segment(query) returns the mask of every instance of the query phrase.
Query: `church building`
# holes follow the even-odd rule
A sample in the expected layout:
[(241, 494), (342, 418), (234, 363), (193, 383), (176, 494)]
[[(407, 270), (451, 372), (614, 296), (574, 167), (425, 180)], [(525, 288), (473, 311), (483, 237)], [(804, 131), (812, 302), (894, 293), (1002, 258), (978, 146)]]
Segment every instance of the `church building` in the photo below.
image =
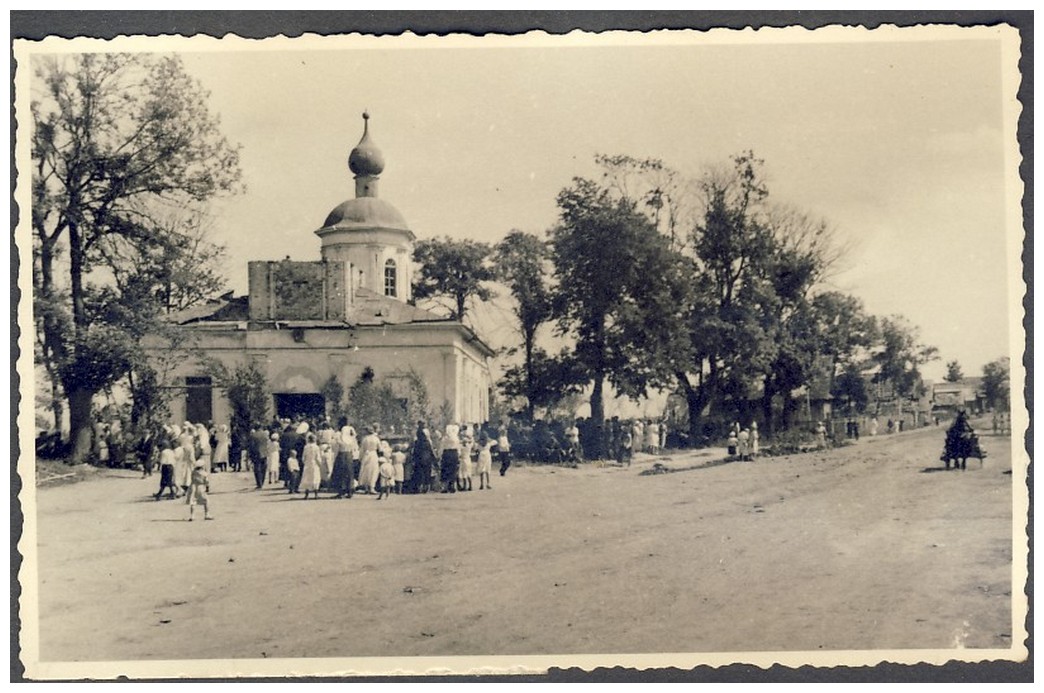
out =
[(415, 235), (398, 209), (378, 196), (378, 184), (385, 160), (369, 134), (369, 115), (364, 112), (364, 133), (347, 160), (355, 182), (355, 196), (334, 208), (315, 234), (320, 240), (320, 259), (314, 261), (264, 260), (248, 262), (249, 289), (247, 297), (226, 296), (172, 315), (172, 320), (187, 338), (184, 355), (169, 375), (168, 385), (176, 392), (170, 411), (175, 421), (228, 423), (231, 413), (227, 399), (207, 373), (203, 361), (210, 358), (230, 368), (252, 360), (265, 375), (273, 398), (271, 412), (279, 416), (320, 415), (333, 409), (324, 398), (324, 387), (334, 376), (346, 392), (367, 369), (405, 399), (417, 377), (424, 384), (430, 408), (463, 422), (483, 422), (488, 419), (491, 387), (489, 360), (495, 353), (473, 330), (458, 321), (411, 305), (412, 258)]

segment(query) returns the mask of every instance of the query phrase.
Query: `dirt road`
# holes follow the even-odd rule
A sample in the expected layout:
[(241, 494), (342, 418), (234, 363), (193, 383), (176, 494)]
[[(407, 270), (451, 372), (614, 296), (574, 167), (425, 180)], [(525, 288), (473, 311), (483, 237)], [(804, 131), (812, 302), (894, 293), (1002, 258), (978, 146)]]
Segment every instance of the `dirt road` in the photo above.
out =
[[(152, 501), (156, 477), (144, 480), (132, 473), (39, 491), (40, 658), (45, 661), (229, 658), (943, 648), (1005, 648), (1011, 645), (1012, 480), (1009, 438), (985, 436), (986, 464), (973, 460), (965, 472), (939, 472), (942, 428), (874, 439), (833, 451), (641, 476), (655, 460), (642, 455), (633, 467), (514, 468), (490, 490), (459, 494), (304, 501), (276, 489), (255, 491), (247, 473), (213, 475), (214, 522), (186, 522), (187, 508), (181, 501)], [(668, 465), (681, 468), (711, 458), (693, 452), (669, 456)]]

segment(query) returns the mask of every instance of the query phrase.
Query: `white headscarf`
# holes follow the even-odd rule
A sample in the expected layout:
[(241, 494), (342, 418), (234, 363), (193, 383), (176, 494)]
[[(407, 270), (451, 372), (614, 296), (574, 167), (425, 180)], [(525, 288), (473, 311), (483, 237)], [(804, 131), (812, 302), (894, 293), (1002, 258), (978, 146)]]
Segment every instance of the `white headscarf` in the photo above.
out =
[(306, 422), (301, 422), (297, 428), (295, 433), (302, 435), (308, 433), (309, 429), (309, 424)]

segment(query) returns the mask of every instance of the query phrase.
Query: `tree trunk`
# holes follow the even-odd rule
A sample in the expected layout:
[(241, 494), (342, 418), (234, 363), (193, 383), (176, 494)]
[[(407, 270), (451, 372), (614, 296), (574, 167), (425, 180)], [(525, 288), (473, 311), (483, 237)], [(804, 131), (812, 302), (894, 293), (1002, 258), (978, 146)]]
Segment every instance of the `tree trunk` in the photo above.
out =
[[(591, 415), (591, 420), (594, 430), (599, 431), (604, 431), (604, 397), (603, 393), (605, 373), (599, 372), (594, 375), (594, 382), (590, 401)], [(594, 450), (590, 451), (589, 458), (596, 459), (600, 459), (605, 457), (604, 443), (603, 436), (594, 436)]]
[[(41, 321), (42, 343), (42, 358), (44, 367), (51, 382), (51, 407), (54, 418), (55, 430), (60, 434), (62, 430), (62, 422), (64, 407), (59, 378), (58, 362), (64, 355), (58, 325), (53, 316), (52, 311), (45, 311)], [(35, 288), (37, 298), (49, 304), (53, 303), (55, 299), (52, 295), (53, 285), (53, 275), (54, 241), (40, 228), (38, 232), (40, 265), (39, 270), (39, 286)]]
[(466, 307), (466, 302), (467, 296), (458, 294), (455, 298), (456, 300), (456, 319), (462, 323), (464, 318)]
[(692, 385), (687, 374), (679, 371), (676, 376), (686, 397), (689, 443), (690, 447), (694, 447), (702, 441), (702, 432), (700, 428), (700, 423), (705, 402), (704, 391), (701, 387)]
[[(694, 386), (690, 383), (687, 374), (679, 373), (679, 379), (682, 383), (685, 391), (689, 420), (689, 427), (690, 443), (694, 446), (701, 444), (704, 437), (700, 424), (707, 408), (716, 397), (718, 384), (716, 363), (712, 359), (709, 363), (709, 371), (705, 379), (701, 371), (698, 384)], [(702, 361), (695, 364), (702, 369)]]
[(71, 447), (70, 454), (67, 460), (67, 464), (80, 464), (86, 461), (91, 450), (92, 436), (92, 426), (91, 407), (94, 393), (82, 388), (78, 388), (68, 392), (70, 424), (70, 435)]
[(761, 401), (761, 406), (763, 421), (763, 429), (762, 434), (766, 436), (771, 436), (774, 432), (773, 398), (775, 394), (774, 389), (770, 386), (767, 377), (764, 384), (764, 392)]
[(525, 373), (527, 400), (526, 411), (526, 419), (531, 423), (534, 418), (535, 409), (532, 396), (533, 388), (533, 364), (534, 334), (528, 333), (524, 335), (525, 361)]
[(60, 394), (59, 383), (57, 382), (56, 375), (49, 374), (51, 379), (51, 407), (54, 418), (55, 431), (60, 435), (62, 431), (62, 421), (64, 409), (63, 399)]
[(794, 413), (798, 407), (798, 402), (789, 394), (784, 397), (781, 423), (784, 430), (790, 429), (793, 423)]

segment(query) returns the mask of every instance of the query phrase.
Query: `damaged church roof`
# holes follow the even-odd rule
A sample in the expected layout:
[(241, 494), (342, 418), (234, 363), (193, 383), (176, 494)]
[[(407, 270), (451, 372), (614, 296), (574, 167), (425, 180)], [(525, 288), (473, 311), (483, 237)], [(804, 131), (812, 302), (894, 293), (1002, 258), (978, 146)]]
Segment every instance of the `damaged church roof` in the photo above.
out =
[[(280, 324), (299, 326), (331, 327), (352, 326), (382, 326), (421, 323), (451, 323), (456, 322), (453, 318), (440, 315), (428, 310), (385, 296), (364, 288), (358, 288), (346, 320), (278, 320)], [(174, 324), (188, 326), (204, 323), (227, 322), (249, 322), (249, 297), (226, 295), (168, 315), (167, 320)], [(258, 326), (276, 321), (254, 321)]]

